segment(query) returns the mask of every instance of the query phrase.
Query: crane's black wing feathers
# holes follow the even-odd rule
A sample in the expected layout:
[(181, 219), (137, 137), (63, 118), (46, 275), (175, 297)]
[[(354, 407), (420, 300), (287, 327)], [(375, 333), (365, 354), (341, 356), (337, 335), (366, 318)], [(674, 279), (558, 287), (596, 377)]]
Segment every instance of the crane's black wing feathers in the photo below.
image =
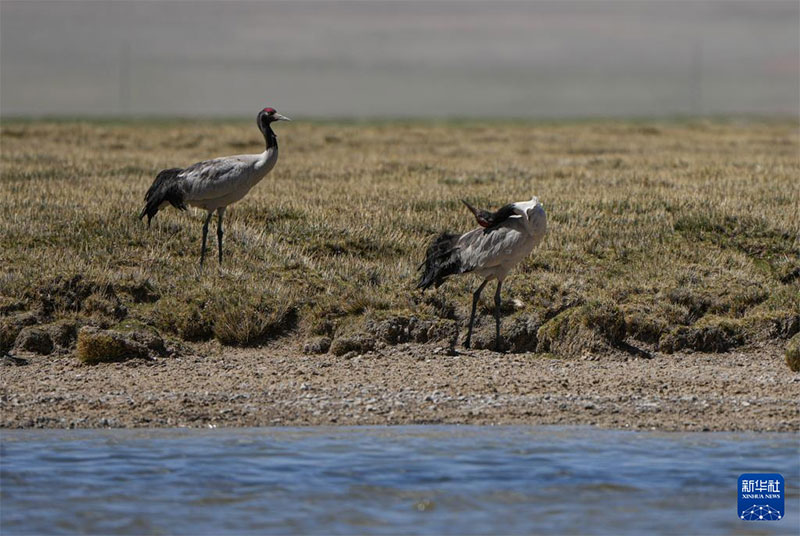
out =
[(146, 204), (139, 216), (140, 219), (147, 215), (149, 226), (152, 219), (157, 213), (160, 207), (164, 202), (168, 202), (173, 206), (181, 210), (186, 210), (186, 206), (184, 200), (185, 195), (183, 182), (180, 176), (184, 170), (180, 168), (172, 168), (163, 170), (159, 173), (145, 195)]
[(452, 275), (463, 273), (463, 269), (458, 247), (455, 246), (461, 235), (453, 234), (444, 232), (435, 239), (427, 249), (425, 261), (417, 268), (423, 271), (417, 287), (424, 290), (431, 287), (438, 288), (446, 278)]

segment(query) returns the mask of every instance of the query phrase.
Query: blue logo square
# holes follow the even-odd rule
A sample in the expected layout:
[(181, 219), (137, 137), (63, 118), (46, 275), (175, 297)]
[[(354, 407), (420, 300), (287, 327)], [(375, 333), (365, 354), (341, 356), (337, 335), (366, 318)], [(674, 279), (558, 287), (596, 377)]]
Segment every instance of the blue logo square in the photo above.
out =
[(784, 479), (782, 475), (775, 473), (747, 473), (740, 475), (738, 481), (738, 516), (741, 520), (750, 521), (776, 521), (781, 519), (785, 516), (784, 505)]

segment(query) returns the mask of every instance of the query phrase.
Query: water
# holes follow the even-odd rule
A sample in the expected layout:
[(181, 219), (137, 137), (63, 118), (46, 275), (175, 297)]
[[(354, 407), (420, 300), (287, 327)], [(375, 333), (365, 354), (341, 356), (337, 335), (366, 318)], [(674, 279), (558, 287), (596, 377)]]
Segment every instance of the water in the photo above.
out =
[[(2, 431), (0, 506), (2, 534), (247, 534), (292, 533), (315, 534), (410, 534), (570, 533), (591, 534), (798, 534), (800, 523), (798, 436), (794, 434), (672, 433), (610, 431), (587, 428), (527, 427), (406, 426), (337, 428), (333, 427), (185, 430)], [(743, 522), (736, 518), (736, 483), (742, 472), (780, 472), (786, 478), (786, 518), (777, 522)]]

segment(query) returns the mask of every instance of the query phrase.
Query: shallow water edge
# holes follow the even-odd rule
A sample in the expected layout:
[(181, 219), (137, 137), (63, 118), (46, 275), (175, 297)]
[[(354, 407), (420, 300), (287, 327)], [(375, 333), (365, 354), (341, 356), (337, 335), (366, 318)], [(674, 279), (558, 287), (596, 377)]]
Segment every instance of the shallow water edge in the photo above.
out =
[[(2, 445), (2, 526), (4, 534), (56, 533), (175, 534), (470, 534), (511, 533), (622, 534), (796, 534), (800, 510), (800, 463), (797, 456), (798, 435), (793, 433), (672, 433), (599, 430), (591, 427), (511, 426), (372, 426), (364, 427), (280, 427), (203, 430), (173, 429), (147, 430), (4, 430)], [(786, 479), (787, 515), (781, 522), (757, 523), (737, 519), (736, 486), (739, 473), (757, 471), (781, 472)]]

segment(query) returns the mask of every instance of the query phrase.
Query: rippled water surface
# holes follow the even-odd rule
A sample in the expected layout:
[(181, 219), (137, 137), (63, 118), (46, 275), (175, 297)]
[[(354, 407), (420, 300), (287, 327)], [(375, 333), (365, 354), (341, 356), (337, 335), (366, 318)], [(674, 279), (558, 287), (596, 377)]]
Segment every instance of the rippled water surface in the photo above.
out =
[[(4, 535), (61, 533), (168, 534), (253, 534), (276, 533), (331, 534), (411, 534), (568, 533), (595, 534), (799, 534), (800, 526), (798, 434), (676, 434), (596, 430), (589, 428), (524, 427), (405, 426), (338, 428), (334, 427), (189, 430), (2, 431), (1, 531)], [(743, 472), (780, 472), (785, 477), (787, 492), (786, 518), (778, 522), (742, 522), (736, 516), (736, 479)]]

